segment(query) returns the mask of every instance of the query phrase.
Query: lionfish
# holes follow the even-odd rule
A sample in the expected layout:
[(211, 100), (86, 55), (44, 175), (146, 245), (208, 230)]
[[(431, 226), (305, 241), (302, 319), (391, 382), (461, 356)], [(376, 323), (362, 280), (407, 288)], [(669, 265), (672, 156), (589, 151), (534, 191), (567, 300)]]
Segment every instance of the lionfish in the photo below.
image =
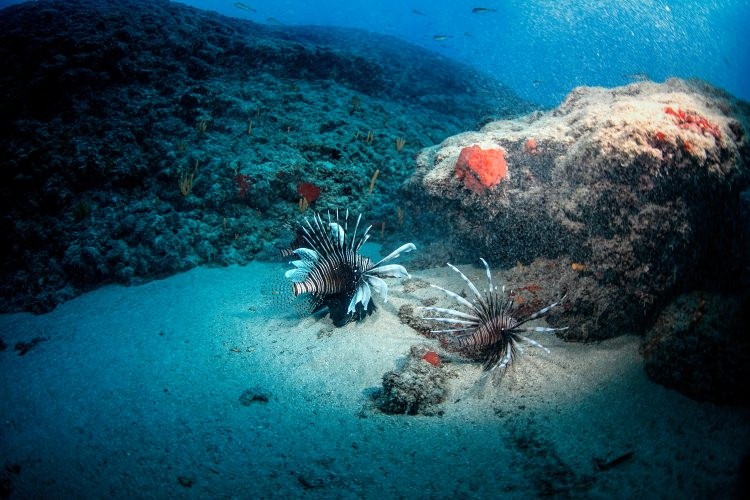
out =
[(351, 238), (347, 238), (349, 211), (341, 222), (337, 211), (333, 220), (329, 211), (325, 222), (319, 212), (299, 223), (306, 246), (294, 249), (292, 253), (300, 259), (290, 263), (295, 267), (284, 274), (291, 281), (294, 295), (309, 294), (314, 312), (327, 310), (336, 326), (342, 326), (350, 321), (361, 319), (376, 309), (371, 297), (373, 288), (387, 302), (388, 287), (383, 277), (405, 278), (410, 276), (402, 265), (386, 263), (398, 257), (403, 252), (409, 252), (417, 248), (413, 243), (406, 243), (375, 263), (367, 257), (360, 254), (359, 250), (370, 237), (369, 232), (372, 226), (368, 226), (358, 240), (357, 235), (361, 219), (361, 213), (357, 218)]
[(474, 359), (482, 360), (486, 371), (498, 370), (502, 372), (523, 352), (522, 343), (550, 352), (545, 346), (521, 334), (527, 332), (551, 332), (564, 330), (568, 328), (524, 327), (526, 323), (544, 316), (551, 310), (562, 302), (563, 298), (527, 316), (514, 317), (514, 296), (505, 294), (505, 285), (499, 290), (493, 284), (489, 265), (484, 259), (480, 259), (486, 269), (488, 288), (481, 293), (470, 279), (450, 263), (446, 264), (461, 276), (475, 297), (470, 301), (456, 293), (435, 285), (430, 285), (442, 291), (461, 305), (469, 309), (469, 312), (437, 307), (424, 307), (423, 310), (435, 312), (445, 316), (427, 317), (423, 319), (452, 324), (453, 328), (431, 331), (438, 334), (446, 334), (440, 340), (449, 347)]

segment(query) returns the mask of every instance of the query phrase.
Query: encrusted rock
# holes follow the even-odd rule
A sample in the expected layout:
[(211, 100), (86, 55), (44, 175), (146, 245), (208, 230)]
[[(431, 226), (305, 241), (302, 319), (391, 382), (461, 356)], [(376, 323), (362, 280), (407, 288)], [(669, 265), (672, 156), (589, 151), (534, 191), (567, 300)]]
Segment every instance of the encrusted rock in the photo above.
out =
[[(405, 186), (411, 219), (437, 232), (424, 238), (442, 247), (441, 261), (447, 254), (453, 262), (474, 262), (481, 255), (494, 266), (530, 265), (540, 258), (551, 261), (543, 287), (558, 284), (573, 264), (581, 277), (570, 290), (569, 310), (581, 312), (579, 320), (565, 335), (572, 340), (593, 340), (643, 331), (677, 290), (715, 286), (734, 288), (744, 267), (741, 231), (737, 231), (740, 192), (748, 185), (750, 152), (746, 138), (748, 106), (705, 84), (674, 79), (661, 84), (643, 82), (613, 89), (577, 87), (556, 110), (487, 124), (480, 130), (456, 135), (420, 153), (416, 172)], [(508, 176), (496, 186), (477, 192), (467, 188), (454, 172), (461, 150), (475, 145), (485, 149), (504, 149)], [(422, 244), (423, 259), (431, 254), (430, 244)]]
[(409, 355), (404, 364), (399, 369), (387, 372), (383, 377), (383, 388), (375, 397), (375, 401), (378, 408), (385, 413), (394, 414), (421, 415), (438, 415), (443, 413), (439, 405), (445, 401), (450, 393), (450, 379), (453, 375), (440, 360), (439, 355), (426, 346), (422, 345), (411, 346)]
[(750, 378), (750, 340), (746, 334), (750, 329), (750, 297), (743, 300), (711, 293), (695, 291), (678, 297), (662, 311), (654, 325), (645, 336), (641, 347), (646, 372), (652, 380), (696, 399), (729, 404), (750, 404), (750, 387), (747, 382)]

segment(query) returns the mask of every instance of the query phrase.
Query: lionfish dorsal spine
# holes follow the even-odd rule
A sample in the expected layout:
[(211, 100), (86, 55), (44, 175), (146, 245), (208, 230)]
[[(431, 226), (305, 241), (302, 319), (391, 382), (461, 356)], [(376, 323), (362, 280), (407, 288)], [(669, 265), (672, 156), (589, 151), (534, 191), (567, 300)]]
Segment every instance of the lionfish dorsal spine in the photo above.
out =
[(355, 251), (359, 251), (362, 246), (369, 240), (370, 236), (369, 231), (371, 230), (372, 226), (373, 225), (369, 225), (365, 230), (363, 234), (355, 248)]
[(466, 282), (468, 286), (477, 299), (481, 302), (484, 300), (482, 295), (470, 279), (456, 267), (448, 262), (447, 265), (460, 275), (462, 279)]
[(358, 244), (355, 248), (357, 233), (361, 218), (361, 214), (359, 214), (357, 218), (357, 219), (352, 236), (350, 250), (352, 251), (356, 251), (360, 248)]
[(493, 288), (492, 278), (490, 269), (489, 265), (485, 259), (484, 258), (480, 258), (480, 260), (484, 265), (485, 266), (488, 283), (489, 291), (492, 292)]
[[(313, 216), (313, 223), (306, 217), (303, 224), (300, 225), (304, 233), (304, 239), (312, 248), (312, 249), (321, 254), (327, 251), (326, 241), (320, 239), (320, 232), (315, 228), (320, 226), (319, 225), (316, 216)], [(313, 225), (314, 222), (315, 227)]]

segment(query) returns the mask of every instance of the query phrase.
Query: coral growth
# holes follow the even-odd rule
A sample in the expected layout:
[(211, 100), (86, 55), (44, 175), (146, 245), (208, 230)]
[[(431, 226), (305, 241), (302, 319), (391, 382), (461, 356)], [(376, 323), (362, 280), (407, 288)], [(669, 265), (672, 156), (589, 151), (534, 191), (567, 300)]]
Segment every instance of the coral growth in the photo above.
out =
[(297, 193), (305, 199), (308, 203), (312, 203), (317, 200), (321, 192), (321, 188), (311, 183), (307, 182), (304, 182), (297, 185)]
[(721, 132), (719, 128), (716, 124), (710, 122), (704, 117), (693, 111), (685, 111), (679, 108), (676, 110), (671, 107), (666, 107), (664, 110), (665, 113), (674, 117), (676, 123), (679, 127), (687, 130), (691, 130), (699, 132), (705, 135), (712, 135), (717, 141), (721, 139)]
[(502, 180), (507, 178), (507, 165), (505, 157), (505, 151), (502, 149), (490, 149), (484, 150), (477, 145), (466, 147), (462, 149), (454, 168), (456, 176), (463, 181), (464, 186), (476, 193), (480, 194), (496, 185)]

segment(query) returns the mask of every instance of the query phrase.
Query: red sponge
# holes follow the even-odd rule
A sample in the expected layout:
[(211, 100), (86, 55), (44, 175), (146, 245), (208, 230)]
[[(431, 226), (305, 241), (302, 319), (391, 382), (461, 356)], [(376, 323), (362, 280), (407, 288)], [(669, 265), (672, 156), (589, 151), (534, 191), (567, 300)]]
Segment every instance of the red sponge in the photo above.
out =
[(493, 187), (499, 183), (502, 179), (507, 179), (507, 166), (505, 158), (505, 150), (501, 149), (490, 149), (484, 150), (477, 146), (470, 146), (462, 149), (454, 169), (456, 176), (461, 179), (466, 187), (476, 193), (480, 194), (485, 190)]

